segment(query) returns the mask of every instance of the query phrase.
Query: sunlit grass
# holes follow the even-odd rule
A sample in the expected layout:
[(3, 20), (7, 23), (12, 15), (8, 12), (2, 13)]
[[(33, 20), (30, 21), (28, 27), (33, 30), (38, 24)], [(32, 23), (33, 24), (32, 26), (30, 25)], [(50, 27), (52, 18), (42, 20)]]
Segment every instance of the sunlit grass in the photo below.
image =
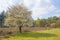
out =
[(8, 38), (1, 39), (4, 40), (60, 40), (60, 29), (50, 29), (52, 30), (47, 30), (35, 32), (25, 33), (19, 33), (12, 37)]

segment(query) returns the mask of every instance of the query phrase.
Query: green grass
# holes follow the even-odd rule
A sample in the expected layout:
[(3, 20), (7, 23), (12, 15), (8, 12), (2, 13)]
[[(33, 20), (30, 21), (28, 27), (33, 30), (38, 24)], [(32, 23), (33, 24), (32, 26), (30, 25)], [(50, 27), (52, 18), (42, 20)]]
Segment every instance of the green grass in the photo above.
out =
[(57, 35), (56, 34), (46, 33), (22, 33), (15, 35), (18, 37), (30, 37), (34, 38), (45, 37), (56, 37)]
[(60, 29), (52, 29), (50, 30), (46, 30), (34, 32), (26, 33), (19, 33), (12, 37), (8, 38), (1, 39), (4, 40), (60, 40)]

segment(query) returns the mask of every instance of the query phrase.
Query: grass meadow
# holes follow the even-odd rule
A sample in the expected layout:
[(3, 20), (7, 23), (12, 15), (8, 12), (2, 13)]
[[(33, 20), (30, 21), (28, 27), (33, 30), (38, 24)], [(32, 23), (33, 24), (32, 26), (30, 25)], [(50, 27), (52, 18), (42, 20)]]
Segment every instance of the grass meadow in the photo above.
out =
[(9, 38), (1, 38), (0, 40), (60, 40), (60, 29), (58, 27), (57, 29), (45, 30), (34, 32), (28, 32), (22, 33), (18, 33), (14, 36), (10, 36)]

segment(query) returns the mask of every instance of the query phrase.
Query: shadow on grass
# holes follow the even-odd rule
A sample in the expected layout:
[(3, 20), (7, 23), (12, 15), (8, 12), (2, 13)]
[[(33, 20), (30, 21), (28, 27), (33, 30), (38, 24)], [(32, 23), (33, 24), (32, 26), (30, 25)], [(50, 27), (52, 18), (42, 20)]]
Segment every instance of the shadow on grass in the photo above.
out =
[(36, 38), (41, 37), (57, 37), (57, 35), (56, 34), (44, 33), (20, 33), (15, 36), (22, 37), (32, 37)]

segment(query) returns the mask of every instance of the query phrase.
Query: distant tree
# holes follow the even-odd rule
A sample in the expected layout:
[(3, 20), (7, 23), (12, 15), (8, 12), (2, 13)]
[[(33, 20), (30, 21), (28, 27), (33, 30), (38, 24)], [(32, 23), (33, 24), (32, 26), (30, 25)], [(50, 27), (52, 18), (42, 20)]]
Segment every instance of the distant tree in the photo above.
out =
[(41, 21), (38, 17), (36, 21), (35, 19), (35, 25), (39, 27), (40, 27), (40, 21)]
[(19, 31), (22, 32), (21, 29), (22, 31), (22, 27), (27, 26), (32, 26), (33, 24), (32, 25), (33, 20), (31, 16), (31, 11), (30, 11), (23, 5), (18, 4), (16, 5), (15, 5), (8, 9), (7, 13), (6, 11), (6, 16), (5, 25), (12, 27), (12, 26), (16, 27), (14, 26), (18, 27), (17, 26), (19, 27)]
[(3, 10), (0, 15), (0, 27), (3, 27), (5, 18), (5, 12)]
[(59, 19), (60, 21), (60, 17), (54, 16), (52, 17), (50, 17), (46, 19), (41, 19), (41, 26), (48, 27), (54, 27), (60, 23), (57, 23)]
[(41, 19), (40, 27), (41, 25), (41, 27), (45, 27), (47, 23), (46, 24), (46, 19)]
[(55, 26), (56, 28), (60, 28), (60, 20), (57, 20)]
[(54, 16), (51, 18), (52, 20), (51, 19), (52, 23), (56, 23), (56, 21), (60, 19), (58, 18), (60, 17)]
[(60, 25), (59, 21), (60, 23), (59, 19), (60, 21), (60, 17), (54, 16), (52, 17), (50, 17), (46, 19), (39, 19), (39, 17), (36, 21), (35, 19), (35, 25), (34, 23), (35, 26), (46, 27), (50, 27), (54, 28), (55, 27), (59, 27)]

